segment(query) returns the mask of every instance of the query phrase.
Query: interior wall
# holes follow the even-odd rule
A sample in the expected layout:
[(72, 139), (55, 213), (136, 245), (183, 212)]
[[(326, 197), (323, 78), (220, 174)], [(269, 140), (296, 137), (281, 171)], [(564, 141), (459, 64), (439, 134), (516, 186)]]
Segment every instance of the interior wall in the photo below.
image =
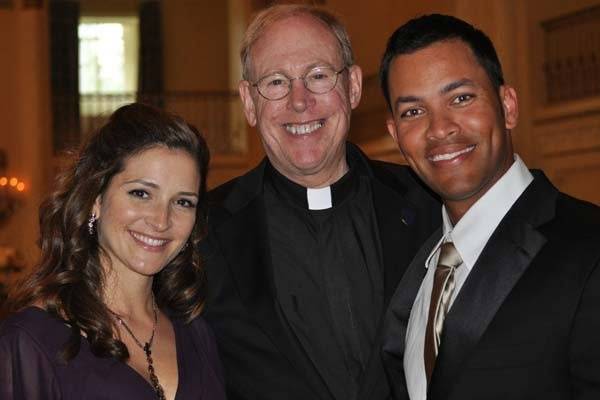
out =
[[(451, 14), (469, 21), (482, 29), (492, 38), (503, 61), (507, 81), (515, 82), (517, 77), (516, 56), (517, 36), (519, 31), (515, 24), (522, 17), (519, 13), (521, 1), (511, 0), (483, 2), (475, 0), (436, 0), (425, 2), (400, 2), (393, 0), (382, 0), (373, 4), (355, 0), (328, 0), (325, 6), (341, 16), (348, 29), (355, 50), (357, 63), (362, 67), (364, 76), (363, 89), (363, 100), (353, 115), (351, 139), (361, 144), (371, 152), (381, 152), (381, 158), (402, 162), (401, 157), (387, 134), (385, 123), (388, 111), (381, 92), (377, 75), (380, 61), (387, 41), (392, 32), (409, 19), (426, 14), (434, 13)], [(513, 85), (520, 86), (522, 82), (517, 82)]]
[(228, 11), (226, 2), (214, 1), (180, 0), (169, 0), (162, 3), (163, 17), (165, 89), (177, 91), (188, 90), (224, 90), (229, 89)]
[(385, 48), (387, 38), (396, 28), (409, 19), (422, 14), (435, 12), (448, 13), (452, 11), (455, 0), (442, 0), (414, 1), (410, 2), (394, 0), (382, 0), (369, 2), (358, 0), (328, 0), (324, 2), (327, 9), (333, 12), (342, 19), (350, 36), (355, 53), (356, 62), (363, 70), (363, 74), (367, 77), (378, 74), (379, 62)]
[[(163, 1), (165, 91), (227, 91), (236, 90), (241, 75), (237, 54), (242, 35), (245, 29), (248, 7), (248, 3), (244, 0), (212, 1), (182, 0)], [(229, 136), (239, 142), (231, 143), (233, 148), (242, 149), (242, 154), (221, 154), (211, 149), (211, 171), (208, 178), (208, 186), (213, 187), (246, 171), (253, 162), (256, 147), (246, 142), (248, 132), (238, 103), (234, 102), (227, 108), (223, 108), (222, 112), (228, 113), (229, 129), (233, 133)], [(185, 115), (184, 111), (178, 111), (178, 105), (172, 104), (170, 110)], [(193, 107), (209, 107), (206, 105), (198, 104)], [(200, 112), (207, 112), (211, 110), (196, 110)]]
[(133, 16), (137, 15), (139, 0), (79, 0), (81, 15), (90, 16), (100, 16), (104, 17), (109, 16)]
[[(527, 24), (524, 30), (530, 45), (528, 55), (530, 62), (526, 65), (521, 65), (521, 69), (526, 70), (531, 82), (530, 113), (532, 149), (535, 149), (537, 166), (543, 169), (558, 188), (574, 196), (588, 200), (600, 205), (600, 69), (600, 0), (546, 0), (543, 7), (537, 7), (533, 4), (527, 4)], [(550, 44), (562, 54), (562, 62), (570, 61), (576, 64), (576, 60), (563, 58), (575, 49), (586, 52), (575, 55), (589, 59), (594, 53), (596, 64), (594, 76), (577, 73), (569, 73), (567, 77), (552, 80), (564, 89), (583, 85), (597, 88), (595, 93), (581, 98), (566, 99), (550, 102), (547, 96), (545, 76), (547, 66), (555, 60), (546, 59), (545, 50)], [(556, 19), (563, 19), (561, 34), (551, 44), (542, 29), (543, 24)], [(586, 16), (593, 19), (593, 32), (587, 32), (582, 35), (580, 30), (584, 23)], [(594, 48), (581, 49), (580, 44), (589, 40), (596, 44)], [(579, 22), (572, 20), (568, 22), (565, 17), (580, 17)]]
[(26, 183), (26, 188), (22, 196), (22, 203), (10, 220), (0, 228), (0, 245), (14, 247), (29, 265), (37, 259), (36, 241), (38, 234), (38, 205), (49, 189), (51, 178), (51, 152), (48, 67), (47, 24), (46, 10), (37, 8), (25, 9), (16, 7), (9, 10), (0, 10), (0, 85), (0, 119), (2, 128), (0, 135), (0, 147), (6, 151), (8, 158), (8, 174), (17, 176)]
[[(165, 90), (181, 91), (206, 90), (222, 90), (228, 88), (229, 78), (229, 37), (228, 10), (226, 3), (202, 0), (164, 0), (161, 3), (162, 8), (165, 79)], [(120, 16), (137, 15), (140, 0), (80, 0), (82, 16)]]
[(358, 0), (328, 0), (326, 4), (326, 8), (338, 15), (345, 24), (352, 41), (356, 62), (363, 69), (363, 96), (360, 104), (353, 114), (352, 118), (352, 129), (350, 135), (351, 140), (367, 147), (367, 151), (373, 148), (381, 150), (381, 145), (387, 149), (381, 158), (397, 161), (403, 160), (388, 136), (385, 124), (385, 120), (387, 116), (387, 108), (380, 89), (378, 77), (379, 64), (389, 37), (401, 24), (417, 16), (430, 13), (452, 13), (455, 8), (455, 0), (433, 0), (425, 2), (400, 2), (396, 0), (382, 0), (375, 2), (365, 2)]
[(517, 0), (511, 0), (480, 2), (469, 0), (457, 0), (455, 15), (472, 23), (487, 34), (493, 42), (501, 62), (506, 84), (514, 87), (517, 92), (520, 117), (518, 126), (511, 133), (515, 150), (531, 168), (537, 166), (536, 155), (531, 143), (531, 122), (532, 114), (530, 104), (531, 99), (530, 95), (531, 89), (527, 66), (531, 63), (527, 42), (527, 8), (524, 2)]
[[(211, 168), (208, 177), (208, 184), (210, 188), (214, 187), (244, 173), (258, 163), (264, 155), (256, 130), (248, 126), (240, 102), (231, 104), (229, 111), (231, 124), (231, 128), (240, 134), (233, 135), (239, 142), (235, 144), (235, 148), (242, 149), (241, 154), (230, 155), (212, 154), (211, 159)], [(228, 26), (228, 39), (227, 48), (228, 54), (229, 90), (237, 93), (239, 83), (242, 77), (242, 71), (239, 54), (242, 40), (250, 17), (255, 9), (255, 5), (251, 4), (248, 0), (227, 0)]]

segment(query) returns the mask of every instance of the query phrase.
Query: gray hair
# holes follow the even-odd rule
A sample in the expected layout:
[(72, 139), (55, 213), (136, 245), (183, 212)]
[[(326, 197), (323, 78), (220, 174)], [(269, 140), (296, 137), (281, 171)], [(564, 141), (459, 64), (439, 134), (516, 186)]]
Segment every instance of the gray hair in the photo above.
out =
[(243, 39), (240, 53), (240, 57), (243, 69), (242, 76), (244, 80), (249, 80), (251, 67), (250, 54), (251, 49), (254, 44), (262, 35), (267, 28), (277, 21), (293, 16), (306, 15), (314, 18), (323, 23), (332, 33), (336, 38), (340, 46), (341, 54), (344, 64), (347, 67), (354, 64), (353, 52), (348, 34), (345, 28), (337, 17), (326, 11), (313, 6), (301, 4), (279, 4), (267, 8), (258, 13), (250, 24), (246, 31)]

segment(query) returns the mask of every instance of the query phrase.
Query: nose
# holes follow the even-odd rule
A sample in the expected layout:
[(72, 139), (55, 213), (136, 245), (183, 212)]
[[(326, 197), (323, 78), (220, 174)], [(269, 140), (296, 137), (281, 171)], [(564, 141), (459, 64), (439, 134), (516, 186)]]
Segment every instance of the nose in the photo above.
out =
[(430, 112), (430, 120), (428, 132), (428, 137), (431, 139), (436, 139), (440, 140), (452, 135), (458, 131), (459, 127), (452, 117), (452, 116), (445, 112), (441, 111), (437, 112)]
[(158, 204), (150, 209), (144, 221), (154, 230), (158, 232), (162, 232), (170, 228), (171, 224), (171, 210), (168, 204)]
[(302, 79), (293, 79), (291, 83), (289, 98), (290, 105), (293, 110), (297, 112), (304, 112), (308, 107), (313, 98), (312, 93), (306, 88)]

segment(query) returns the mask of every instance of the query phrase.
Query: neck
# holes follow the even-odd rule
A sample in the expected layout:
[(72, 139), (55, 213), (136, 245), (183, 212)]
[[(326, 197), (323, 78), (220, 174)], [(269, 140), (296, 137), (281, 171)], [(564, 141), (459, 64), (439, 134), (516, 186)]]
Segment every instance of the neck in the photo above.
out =
[(446, 200), (444, 203), (449, 218), (453, 226), (457, 226), (456, 225), (464, 215), (469, 210), (473, 203), (467, 204), (462, 203), (458, 203)]
[(445, 199), (444, 203), (452, 224), (456, 225), (459, 221), (477, 201), (485, 195), (508, 171), (515, 161), (512, 151), (510, 147), (503, 162), (499, 164), (496, 171), (484, 185), (464, 199)]
[(348, 172), (349, 168), (345, 159), (335, 168), (329, 169), (325, 171), (320, 171), (319, 173), (302, 175), (303, 174), (289, 174), (285, 171), (278, 169), (279, 172), (288, 179), (306, 188), (311, 188), (316, 189), (326, 187), (332, 185), (344, 176)]
[(107, 274), (104, 295), (104, 300), (108, 308), (112, 311), (123, 317), (127, 318), (131, 316), (153, 318), (153, 301), (152, 286), (153, 278), (127, 280), (123, 282), (115, 276), (116, 274)]

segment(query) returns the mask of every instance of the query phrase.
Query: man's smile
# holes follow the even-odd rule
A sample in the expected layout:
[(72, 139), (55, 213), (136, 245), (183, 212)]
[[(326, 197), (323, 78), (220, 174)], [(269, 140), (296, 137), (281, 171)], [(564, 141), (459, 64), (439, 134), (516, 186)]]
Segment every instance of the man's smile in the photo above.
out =
[(311, 133), (320, 128), (324, 126), (326, 120), (322, 119), (321, 120), (313, 121), (305, 123), (286, 123), (283, 125), (286, 131), (294, 135), (303, 135)]
[(436, 162), (448, 161), (458, 157), (464, 154), (469, 153), (475, 149), (476, 145), (471, 145), (462, 149), (450, 152), (440, 153), (434, 154), (427, 157), (430, 161)]

